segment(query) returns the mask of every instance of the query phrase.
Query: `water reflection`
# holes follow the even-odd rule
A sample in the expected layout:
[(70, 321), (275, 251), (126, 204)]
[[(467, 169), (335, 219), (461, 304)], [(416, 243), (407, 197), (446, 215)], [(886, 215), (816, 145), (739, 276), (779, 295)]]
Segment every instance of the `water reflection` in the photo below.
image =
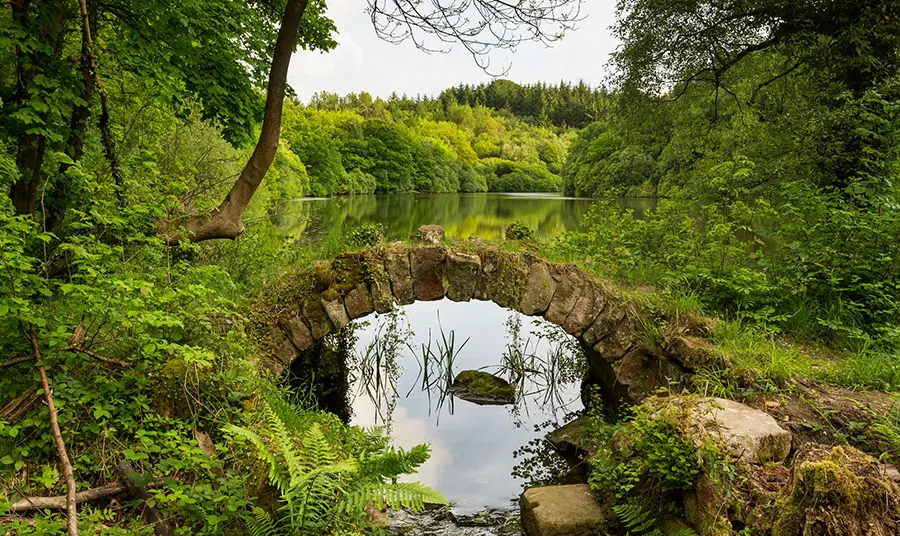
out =
[(593, 201), (589, 199), (566, 198), (550, 194), (408, 194), (356, 196), (328, 199), (300, 199), (285, 203), (272, 218), (276, 225), (285, 233), (309, 243), (336, 240), (348, 229), (364, 223), (380, 223), (386, 226), (389, 239), (405, 239), (420, 226), (433, 223), (443, 225), (449, 237), (466, 239), (474, 235), (491, 240), (501, 238), (504, 229), (512, 221), (520, 221), (535, 229), (539, 237), (552, 237), (569, 230), (579, 230), (581, 218)]
[[(568, 414), (581, 408), (579, 393), (582, 359), (575, 343), (559, 328), (501, 308), (490, 302), (458, 303), (445, 301), (416, 303), (393, 315), (377, 315), (357, 328), (351, 388), (354, 425), (387, 427), (398, 446), (409, 447), (425, 441), (432, 445), (433, 455), (415, 478), (438, 489), (454, 502), (456, 512), (471, 513), (487, 507), (504, 508), (520, 493), (523, 485), (531, 482), (529, 466), (541, 470), (540, 480), (547, 479), (547, 467), (560, 466), (559, 460), (522, 462), (543, 439), (542, 423), (562, 424)], [(476, 368), (503, 376), (517, 385), (516, 404), (509, 406), (480, 406), (455, 398), (447, 390), (457, 372)]]

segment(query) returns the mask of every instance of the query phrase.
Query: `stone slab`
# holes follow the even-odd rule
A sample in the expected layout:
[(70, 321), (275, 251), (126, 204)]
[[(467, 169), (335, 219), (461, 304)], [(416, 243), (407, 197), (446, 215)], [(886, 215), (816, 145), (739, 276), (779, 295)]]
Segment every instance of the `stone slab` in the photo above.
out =
[(550, 305), (552, 299), (557, 285), (556, 280), (552, 277), (549, 266), (546, 262), (539, 260), (530, 265), (528, 269), (528, 274), (519, 307), (520, 312), (527, 315), (541, 315), (545, 313)]
[(607, 515), (593, 497), (587, 483), (561, 486), (541, 486), (527, 489), (520, 498), (522, 528), (527, 536), (591, 536), (602, 534), (607, 523)]
[(349, 292), (344, 298), (344, 303), (347, 314), (350, 319), (354, 319), (362, 317), (375, 311), (375, 307), (371, 296), (365, 282), (361, 282)]
[(410, 271), (412, 278), (412, 283), (415, 299), (421, 301), (433, 301), (442, 299), (445, 295), (446, 291), (443, 285), (443, 280), (445, 268), (444, 264), (447, 254), (445, 248), (437, 246), (422, 246), (410, 250), (409, 258), (410, 262)]
[(322, 306), (331, 322), (338, 330), (349, 324), (350, 319), (347, 313), (342, 299), (339, 296), (332, 300), (327, 300), (323, 297), (321, 301)]
[(389, 276), (393, 295), (397, 302), (402, 305), (412, 304), (415, 300), (410, 267), (409, 250), (403, 247), (390, 249), (386, 253), (384, 263), (385, 270)]

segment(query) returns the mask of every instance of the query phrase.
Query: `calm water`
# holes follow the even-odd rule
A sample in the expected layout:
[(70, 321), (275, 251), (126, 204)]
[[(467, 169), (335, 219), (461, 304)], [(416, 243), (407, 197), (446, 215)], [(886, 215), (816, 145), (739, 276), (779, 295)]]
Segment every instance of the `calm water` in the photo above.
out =
[(504, 229), (511, 221), (520, 221), (535, 229), (540, 237), (549, 237), (580, 228), (580, 219), (593, 202), (589, 199), (569, 198), (551, 194), (506, 194), (477, 193), (473, 194), (406, 194), (355, 196), (325, 199), (300, 199), (288, 202), (274, 219), (279, 228), (294, 237), (317, 242), (340, 237), (343, 232), (360, 224), (377, 222), (386, 226), (389, 239), (407, 238), (422, 224), (443, 224), (449, 237), (464, 239), (474, 235), (490, 240), (501, 238)]
[[(444, 300), (437, 302), (420, 302), (403, 308), (400, 315), (372, 315), (357, 332), (351, 392), (354, 415), (351, 422), (363, 426), (385, 426), (396, 446), (409, 447), (423, 442), (431, 444), (432, 457), (413, 478), (440, 491), (452, 502), (457, 513), (469, 514), (487, 508), (509, 508), (527, 483), (544, 481), (565, 464), (560, 459), (549, 455), (543, 438), (549, 427), (564, 424), (566, 416), (582, 408), (579, 393), (582, 363), (574, 341), (554, 325), (509, 311), (489, 302), (456, 303)], [(503, 367), (504, 355), (525, 355), (527, 375), (522, 377), (515, 406), (481, 406), (456, 398), (446, 392), (447, 382), (462, 370), (481, 369), (515, 381), (516, 374)], [(439, 355), (438, 346), (450, 346), (451, 333), (455, 339), (452, 346), (459, 350), (448, 373), (445, 366), (432, 361), (427, 376), (422, 366), (423, 344)]]

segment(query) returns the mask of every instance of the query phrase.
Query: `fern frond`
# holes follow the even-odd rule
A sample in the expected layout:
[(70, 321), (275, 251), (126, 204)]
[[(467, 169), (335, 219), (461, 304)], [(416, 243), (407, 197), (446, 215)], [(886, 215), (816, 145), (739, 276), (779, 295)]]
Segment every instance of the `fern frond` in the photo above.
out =
[(359, 486), (345, 497), (341, 509), (351, 515), (357, 515), (365, 511), (367, 507), (371, 505), (377, 508), (381, 508), (385, 505), (394, 509), (404, 508), (419, 511), (424, 510), (426, 504), (448, 504), (447, 500), (438, 492), (417, 482), (388, 484), (372, 482), (368, 484)]
[(247, 520), (248, 528), (251, 536), (283, 536), (277, 525), (272, 519), (270, 515), (262, 509), (258, 507), (253, 507), (253, 517)]
[(627, 530), (629, 535), (640, 536), (663, 536), (662, 532), (655, 527), (657, 521), (654, 515), (649, 511), (639, 504), (630, 503), (626, 503), (612, 506), (613, 510)]
[(409, 450), (391, 448), (385, 452), (364, 460), (361, 475), (365, 477), (379, 475), (383, 477), (394, 478), (400, 475), (415, 473), (418, 468), (430, 458), (430, 447), (426, 444), (421, 444), (413, 447)]

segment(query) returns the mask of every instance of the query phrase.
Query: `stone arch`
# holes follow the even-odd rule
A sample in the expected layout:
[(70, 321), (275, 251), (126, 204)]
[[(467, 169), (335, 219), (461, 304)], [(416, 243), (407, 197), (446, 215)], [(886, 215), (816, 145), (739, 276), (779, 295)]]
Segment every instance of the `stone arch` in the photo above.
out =
[[(388, 313), (396, 306), (447, 298), (453, 301), (487, 300), (529, 316), (542, 316), (578, 339), (587, 354), (589, 366), (587, 382), (601, 385), (608, 399), (636, 401), (670, 382), (683, 380), (690, 372), (690, 359), (682, 344), (666, 344), (670, 351), (647, 344), (641, 317), (633, 305), (609, 283), (590, 275), (573, 264), (556, 264), (528, 252), (511, 252), (498, 247), (470, 242), (450, 245), (444, 243), (407, 245), (399, 243), (339, 254), (330, 262), (321, 262), (292, 280), (295, 304), (282, 313), (270, 328), (271, 336), (270, 356), (282, 366), (289, 366), (317, 341), (354, 320), (376, 312)], [(696, 337), (676, 337), (671, 339), (702, 340)]]

